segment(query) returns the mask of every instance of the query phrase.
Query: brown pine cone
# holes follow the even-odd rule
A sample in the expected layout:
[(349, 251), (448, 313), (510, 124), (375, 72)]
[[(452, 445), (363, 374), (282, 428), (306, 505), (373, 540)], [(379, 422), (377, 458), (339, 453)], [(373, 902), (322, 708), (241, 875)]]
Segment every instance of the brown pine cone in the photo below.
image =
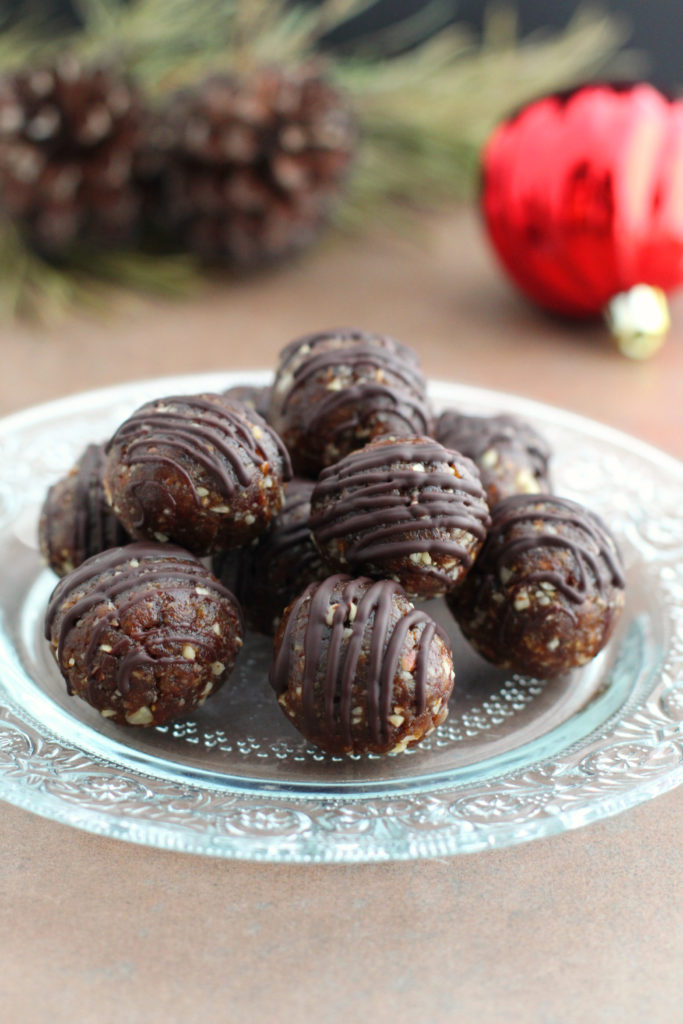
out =
[(193, 89), (183, 90), (170, 98), (160, 129), (160, 136), (171, 139), (165, 186), (166, 220), (180, 236), (185, 246), (207, 261), (232, 264), (247, 268), (275, 262), (310, 245), (326, 222), (354, 153), (356, 134), (353, 120), (343, 97), (322, 78), (307, 68), (293, 71), (265, 67), (247, 77), (215, 74)]
[(113, 246), (130, 240), (137, 228), (141, 197), (133, 176), (133, 164), (140, 133), (141, 107), (137, 94), (124, 78), (104, 68), (85, 68), (73, 56), (66, 56), (52, 66), (23, 70), (0, 79), (0, 211), (20, 225), (32, 242), (43, 251), (56, 255), (77, 240)]

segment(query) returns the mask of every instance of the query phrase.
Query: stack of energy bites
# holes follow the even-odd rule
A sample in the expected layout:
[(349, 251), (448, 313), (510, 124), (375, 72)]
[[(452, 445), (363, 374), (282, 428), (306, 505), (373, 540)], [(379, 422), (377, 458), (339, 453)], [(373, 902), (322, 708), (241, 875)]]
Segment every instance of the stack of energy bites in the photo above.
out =
[(465, 637), (493, 665), (544, 678), (587, 663), (606, 645), (624, 601), (624, 578), (617, 546), (605, 525), (588, 509), (551, 493), (548, 447), (531, 426), (511, 416), (473, 417), (449, 409), (435, 419), (415, 352), (384, 336), (346, 328), (307, 336), (284, 348), (271, 388), (239, 387), (220, 394), (170, 396), (147, 403), (123, 423), (105, 445), (90, 444), (71, 472), (48, 491), (40, 519), (40, 550), (61, 579), (50, 598), (45, 631), (70, 691), (120, 725), (153, 726), (189, 715), (227, 680), (248, 629), (275, 636), (270, 682), (285, 716), (308, 739), (329, 753), (397, 752), (420, 741), (446, 719), (455, 674), (449, 638), (420, 602), (443, 595)]

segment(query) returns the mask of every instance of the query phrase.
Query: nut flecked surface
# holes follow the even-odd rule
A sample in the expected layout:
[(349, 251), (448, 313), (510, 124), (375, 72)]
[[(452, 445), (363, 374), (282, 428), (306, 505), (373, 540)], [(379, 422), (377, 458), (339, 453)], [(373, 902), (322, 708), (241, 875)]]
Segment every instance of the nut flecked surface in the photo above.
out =
[(172, 541), (200, 556), (241, 545), (263, 532), (283, 505), (283, 483), (291, 474), (289, 458), (278, 436), (253, 409), (219, 394), (167, 397), (144, 405), (119, 427), (108, 445), (104, 482), (107, 496), (117, 515), (134, 538), (162, 543)]
[(332, 569), (389, 578), (401, 584), (410, 596), (426, 598), (444, 594), (460, 582), (472, 565), (484, 541), (489, 521), (488, 508), (476, 466), (458, 453), (446, 449), (436, 441), (425, 437), (379, 438), (323, 471), (313, 492), (310, 526), (317, 544)]
[(391, 581), (335, 575), (318, 584), (311, 584), (286, 610), (275, 638), (271, 683), (283, 712), (301, 734), (328, 753), (397, 753), (420, 741), (446, 719), (454, 677), (452, 657), (446, 634), (424, 610), (414, 608), (402, 589)]
[(415, 353), (390, 337), (347, 328), (297, 338), (282, 351), (271, 393), (268, 419), (281, 435), (292, 456), (295, 472), (305, 476), (316, 476), (320, 470), (376, 437), (385, 435), (402, 436), (431, 432), (433, 419), (426, 393), (426, 383)]
[(551, 451), (546, 441), (530, 424), (518, 417), (508, 414), (492, 416), (475, 416), (465, 415), (451, 409), (442, 413), (436, 422), (435, 435), (444, 446), (458, 451), (473, 460), (479, 471), (490, 508), (503, 498), (516, 494), (533, 493), (548, 493), (552, 491), (549, 470)]
[(105, 459), (103, 446), (90, 444), (67, 475), (50, 487), (42, 507), (39, 522), (39, 543), (44, 559), (57, 575), (62, 576), (71, 571), (88, 558), (109, 548), (126, 544), (131, 539), (107, 503), (102, 478)]
[(59, 582), (50, 599), (45, 622), (45, 634), (70, 693), (86, 701), (104, 717), (122, 725), (152, 726), (188, 716), (221, 686), (230, 673), (243, 641), (242, 613), (233, 595), (192, 555), (178, 547), (135, 543), (96, 554)]
[(521, 495), (502, 500), (493, 508), (491, 528), (485, 545), (473, 569), (461, 587), (446, 598), (465, 636), (485, 658), (499, 667), (542, 678), (552, 677), (591, 661), (607, 643), (624, 604), (625, 578), (617, 545), (604, 523), (593, 513), (574, 501), (549, 495)]

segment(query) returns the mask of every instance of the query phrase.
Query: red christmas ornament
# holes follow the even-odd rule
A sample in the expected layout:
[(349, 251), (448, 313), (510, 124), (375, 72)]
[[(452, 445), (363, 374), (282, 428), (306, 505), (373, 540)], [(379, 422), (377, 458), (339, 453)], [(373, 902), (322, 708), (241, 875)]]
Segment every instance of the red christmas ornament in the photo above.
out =
[(669, 99), (647, 83), (620, 86), (595, 84), (535, 101), (495, 129), (483, 154), (483, 210), (492, 242), (509, 275), (530, 298), (550, 311), (576, 317), (590, 317), (604, 312), (623, 352), (634, 357), (648, 356), (661, 344), (669, 325), (665, 294), (683, 283), (683, 102)]

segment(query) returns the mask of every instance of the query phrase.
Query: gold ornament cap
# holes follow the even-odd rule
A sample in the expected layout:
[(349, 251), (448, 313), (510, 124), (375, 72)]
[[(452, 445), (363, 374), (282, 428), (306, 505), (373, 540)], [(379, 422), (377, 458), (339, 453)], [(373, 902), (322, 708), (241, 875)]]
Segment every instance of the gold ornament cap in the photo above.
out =
[(670, 317), (666, 295), (660, 288), (646, 284), (639, 284), (614, 296), (605, 307), (604, 315), (610, 330), (615, 339), (620, 352), (631, 359), (641, 360), (649, 358), (661, 348), (670, 328)]

